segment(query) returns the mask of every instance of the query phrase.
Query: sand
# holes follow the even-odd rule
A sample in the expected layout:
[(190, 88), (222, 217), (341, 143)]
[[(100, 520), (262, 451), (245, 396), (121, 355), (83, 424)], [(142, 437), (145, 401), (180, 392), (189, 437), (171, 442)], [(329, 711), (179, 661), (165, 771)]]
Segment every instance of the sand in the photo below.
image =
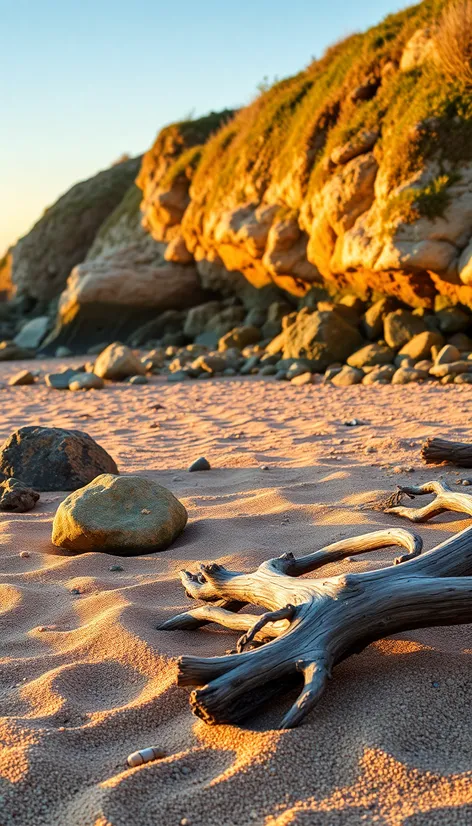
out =
[[(236, 569), (251, 569), (265, 559), (289, 550), (301, 555), (333, 540), (395, 523), (395, 518), (360, 508), (376, 491), (391, 491), (397, 482), (421, 482), (442, 477), (453, 483), (469, 473), (448, 468), (424, 469), (419, 458), (419, 445), (429, 434), (472, 441), (472, 394), (467, 386), (296, 387), (254, 377), (167, 384), (157, 377), (147, 386), (116, 385), (85, 394), (55, 391), (42, 385), (2, 389), (1, 439), (22, 425), (39, 424), (84, 429), (113, 455), (122, 472), (141, 473), (169, 487), (189, 509), (189, 526), (171, 548), (160, 554), (123, 558), (97, 553), (73, 555), (54, 548), (50, 541), (52, 516), (65, 493), (44, 493), (34, 512), (0, 516), (0, 826), (113, 826), (244, 825), (285, 826), (340, 826), (356, 824), (428, 826), (472, 824), (472, 741), (470, 711), (472, 635), (470, 626), (421, 630), (385, 639), (338, 666), (324, 697), (300, 729), (283, 732), (276, 727), (294, 697), (283, 698), (242, 727), (205, 725), (190, 714), (187, 691), (175, 685), (175, 658), (181, 654), (217, 655), (234, 646), (236, 635), (210, 626), (195, 632), (158, 632), (157, 623), (188, 607), (176, 572), (201, 560), (219, 560)], [(458, 515), (446, 515), (420, 528), (427, 549), (468, 524)], [(325, 568), (328, 574), (389, 564), (397, 552), (389, 549)], [(128, 753), (151, 745), (164, 749), (167, 758), (131, 770), (126, 763)], [(58, 362), (1, 364), (0, 381), (26, 366), (44, 370)], [(210, 459), (212, 471), (188, 474), (187, 465), (201, 454)], [(356, 417), (363, 426), (347, 427), (343, 422)]]

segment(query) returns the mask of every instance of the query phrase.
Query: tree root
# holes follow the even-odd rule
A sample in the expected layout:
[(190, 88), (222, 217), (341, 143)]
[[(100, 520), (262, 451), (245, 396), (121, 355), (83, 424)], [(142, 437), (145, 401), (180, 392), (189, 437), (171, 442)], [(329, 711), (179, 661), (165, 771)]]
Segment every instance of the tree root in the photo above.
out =
[[(336, 664), (376, 640), (394, 633), (421, 627), (472, 623), (472, 528), (467, 528), (423, 555), (421, 538), (404, 529), (388, 529), (341, 541), (297, 559), (291, 553), (269, 560), (251, 573), (232, 572), (217, 564), (201, 565), (198, 573), (181, 572), (181, 579), (188, 596), (208, 602), (162, 624), (159, 630), (192, 629), (209, 622), (216, 622), (227, 628), (246, 631), (238, 642), (236, 653), (214, 658), (181, 657), (178, 666), (178, 685), (195, 687), (189, 698), (193, 712), (209, 724), (238, 721), (292, 683), (297, 674), (303, 674), (304, 685), (299, 697), (282, 721), (281, 727), (288, 728), (298, 725), (320, 699)], [(472, 515), (472, 497), (464, 493), (455, 493), (444, 483), (433, 482), (420, 486), (400, 487), (393, 501), (390, 497), (385, 511), (421, 523), (445, 511), (455, 511)], [(301, 576), (346, 556), (394, 545), (402, 547), (408, 552), (396, 560), (399, 565), (362, 573), (296, 580)], [(402, 496), (414, 497), (434, 493), (436, 498), (422, 509), (399, 505)], [(236, 612), (248, 603), (267, 609), (261, 617)], [(267, 643), (247, 650), (248, 646), (268, 639)]]

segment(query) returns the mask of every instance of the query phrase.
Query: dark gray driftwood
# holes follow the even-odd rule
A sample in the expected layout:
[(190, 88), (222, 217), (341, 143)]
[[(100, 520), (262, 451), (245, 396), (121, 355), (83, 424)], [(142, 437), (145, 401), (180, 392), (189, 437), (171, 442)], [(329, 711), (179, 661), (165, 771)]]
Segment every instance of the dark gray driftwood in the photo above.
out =
[(470, 444), (445, 440), (440, 438), (433, 438), (426, 440), (421, 451), (421, 455), (424, 461), (429, 464), (439, 464), (445, 462), (451, 463), (461, 467), (472, 468), (472, 445)]
[[(252, 573), (232, 572), (217, 564), (201, 565), (199, 573), (180, 572), (187, 595), (206, 603), (164, 623), (159, 629), (193, 629), (210, 622), (244, 632), (233, 654), (212, 658), (185, 656), (179, 659), (178, 685), (195, 687), (190, 696), (192, 711), (209, 724), (237, 721), (254, 710), (255, 706), (293, 682), (293, 676), (298, 672), (303, 676), (304, 686), (299, 697), (282, 721), (281, 728), (295, 727), (320, 699), (336, 664), (376, 640), (391, 634), (420, 627), (472, 623), (472, 527), (468, 527), (423, 555), (421, 538), (405, 530), (392, 528), (341, 541), (298, 559), (291, 554), (269, 560)], [(444, 511), (452, 510), (472, 515), (472, 495), (453, 492), (445, 483), (431, 482), (418, 487), (402, 487), (399, 492), (410, 497), (431, 493), (437, 496), (423, 508), (389, 507), (386, 512), (405, 517), (414, 522), (422, 522)], [(378, 570), (327, 577), (296, 579), (329, 563), (352, 555), (393, 545), (403, 547), (408, 552), (395, 560), (395, 565)], [(248, 603), (264, 607), (267, 612), (261, 617), (237, 611)]]

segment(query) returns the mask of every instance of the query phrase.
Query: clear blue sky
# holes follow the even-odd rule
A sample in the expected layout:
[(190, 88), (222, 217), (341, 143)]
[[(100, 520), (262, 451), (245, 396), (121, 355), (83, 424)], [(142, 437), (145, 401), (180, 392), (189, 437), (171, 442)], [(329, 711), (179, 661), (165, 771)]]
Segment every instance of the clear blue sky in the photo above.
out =
[(350, 33), (365, 29), (406, 4), (391, 0), (240, 0), (231, 4), (223, 0), (67, 0), (0, 0), (0, 29), (3, 38), (0, 53), (0, 252), (31, 227), (45, 208), (74, 183), (106, 167), (124, 152), (139, 154), (150, 145), (159, 128), (193, 111), (196, 115), (249, 102), (264, 76), (281, 78), (297, 72), (334, 41)]

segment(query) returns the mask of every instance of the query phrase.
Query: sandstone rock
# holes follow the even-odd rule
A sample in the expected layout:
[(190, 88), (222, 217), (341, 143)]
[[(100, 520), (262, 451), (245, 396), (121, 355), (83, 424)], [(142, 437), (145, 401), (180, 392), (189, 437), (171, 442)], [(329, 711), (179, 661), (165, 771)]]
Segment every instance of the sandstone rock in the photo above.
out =
[(408, 41), (403, 51), (400, 62), (400, 67), (401, 71), (410, 71), (419, 67), (425, 62), (429, 60), (434, 60), (435, 49), (434, 40), (431, 30), (427, 28), (417, 30)]
[(378, 130), (365, 130), (359, 133), (352, 139), (346, 143), (332, 150), (330, 158), (334, 164), (344, 164), (351, 160), (357, 156), (370, 151), (375, 144), (379, 136)]
[(442, 347), (444, 343), (444, 339), (441, 334), (429, 331), (425, 331), (416, 335), (401, 348), (398, 354), (402, 356), (404, 355), (415, 360), (425, 359), (429, 357), (433, 346)]
[[(212, 374), (215, 373), (222, 373), (228, 365), (226, 359), (219, 355), (215, 354), (207, 354), (199, 357), (196, 361), (197, 365), (207, 372)], [(195, 362), (191, 364), (194, 366)]]
[(89, 372), (79, 373), (74, 375), (69, 382), (68, 389), (74, 392), (82, 390), (101, 389), (104, 387), (104, 380), (97, 375)]
[(472, 384), (472, 373), (463, 373), (456, 375), (454, 378), (454, 383), (457, 384)]
[(23, 325), (19, 333), (15, 336), (14, 341), (17, 346), (33, 350), (38, 347), (45, 336), (49, 326), (50, 320), (48, 316), (39, 316)]
[(362, 370), (352, 367), (346, 365), (332, 378), (331, 383), (339, 387), (352, 386), (350, 385), (358, 384), (362, 381), (364, 374)]
[(41, 495), (18, 479), (12, 478), (8, 478), (0, 483), (0, 510), (3, 511), (20, 512), (18, 513), (26, 512), (34, 508)]
[(384, 298), (376, 302), (367, 309), (362, 319), (362, 328), (365, 336), (371, 341), (380, 338), (383, 333), (383, 324), (385, 316), (397, 309), (398, 304), (393, 298)]
[(242, 326), (235, 328), (221, 338), (218, 344), (218, 350), (222, 352), (230, 348), (236, 347), (241, 350), (247, 345), (258, 342), (261, 337), (261, 331), (255, 327)]
[(120, 477), (105, 473), (70, 495), (60, 504), (53, 521), (52, 541), (55, 545), (79, 552), (120, 552), (130, 554), (141, 554), (165, 550), (184, 529), (188, 518), (185, 507), (164, 487), (150, 480), (137, 476)]
[(35, 377), (30, 371), (24, 370), (11, 377), (7, 383), (11, 386), (20, 386), (31, 385), (35, 383)]
[(391, 383), (392, 378), (396, 371), (396, 368), (392, 365), (379, 365), (374, 367), (372, 371), (365, 375), (362, 380), (362, 384), (366, 385), (370, 385), (378, 383), (383, 384), (387, 384)]
[(414, 337), (420, 333), (425, 332), (426, 326), (423, 320), (414, 315), (411, 311), (405, 310), (397, 310), (387, 315), (384, 320), (384, 338), (388, 345), (393, 349), (398, 350)]
[(458, 348), (450, 344), (446, 344), (439, 352), (435, 359), (435, 364), (437, 365), (451, 363), (459, 361), (461, 358), (461, 354)]
[(112, 457), (87, 434), (80, 431), (34, 426), (27, 426), (15, 431), (3, 444), (0, 450), (0, 472), (9, 477), (14, 477), (40, 491), (74, 490), (89, 482), (102, 473), (118, 473), (117, 467)]
[(122, 200), (138, 171), (141, 159), (134, 158), (113, 166), (74, 186), (46, 211), (30, 232), (19, 241), (13, 251), (12, 279), (18, 293), (36, 299), (49, 300), (61, 292), (73, 267), (84, 259), (100, 226)]
[(385, 364), (391, 364), (395, 357), (395, 351), (386, 345), (378, 344), (373, 343), (365, 346), (351, 355), (347, 360), (347, 364), (352, 367), (359, 368), (370, 367)]
[(429, 371), (433, 365), (433, 361), (432, 361), (428, 359), (424, 359), (417, 361), (414, 363), (414, 367), (416, 370), (420, 370), (425, 372), (429, 372)]
[(442, 378), (447, 375), (456, 375), (468, 372), (472, 372), (472, 361), (464, 360), (460, 360), (454, 362), (438, 364), (433, 366), (430, 370), (430, 375), (438, 378)]
[(391, 384), (408, 384), (408, 383), (424, 381), (428, 379), (428, 373), (424, 371), (408, 367), (402, 367), (397, 369), (392, 378)]
[(30, 359), (35, 357), (35, 352), (33, 351), (19, 346), (12, 341), (2, 341), (0, 344), (0, 361), (8, 361)]
[(208, 461), (205, 457), (200, 457), (192, 463), (188, 468), (188, 472), (206, 471), (211, 469), (210, 463)]
[(300, 312), (297, 316), (295, 323), (286, 328), (281, 334), (268, 345), (267, 352), (272, 353), (282, 351), (284, 359), (306, 357), (312, 362), (312, 369), (321, 371), (334, 362), (339, 361), (344, 362), (362, 343), (360, 332), (335, 312), (321, 312), (317, 311), (311, 314)]
[(145, 368), (134, 354), (131, 349), (126, 346), (119, 343), (115, 343), (110, 345), (100, 354), (95, 362), (94, 369), (94, 373), (102, 379), (108, 379), (114, 381), (120, 381), (134, 375), (145, 375)]
[(182, 264), (188, 264), (193, 261), (193, 257), (187, 247), (183, 236), (179, 234), (170, 240), (165, 252), (164, 257), (166, 261)]

